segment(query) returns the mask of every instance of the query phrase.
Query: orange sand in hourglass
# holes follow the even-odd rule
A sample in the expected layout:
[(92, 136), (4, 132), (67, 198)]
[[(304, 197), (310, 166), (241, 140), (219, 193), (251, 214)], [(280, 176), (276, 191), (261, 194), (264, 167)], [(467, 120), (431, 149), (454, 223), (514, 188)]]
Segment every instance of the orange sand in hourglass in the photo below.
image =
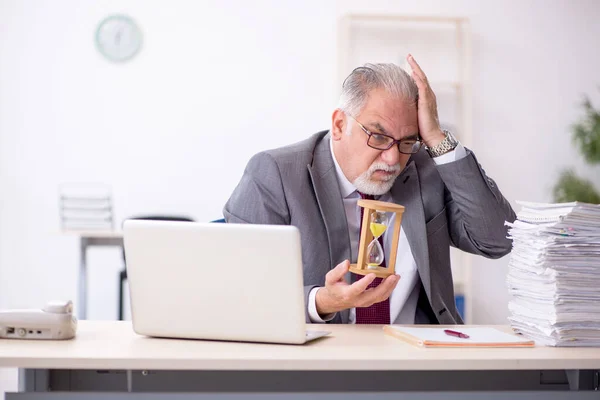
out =
[(374, 237), (367, 250), (368, 258), (367, 266), (370, 268), (375, 268), (379, 266), (383, 261), (385, 256), (381, 245), (378, 240), (380, 236), (384, 234), (387, 229), (387, 225), (377, 222), (370, 222), (370, 230)]

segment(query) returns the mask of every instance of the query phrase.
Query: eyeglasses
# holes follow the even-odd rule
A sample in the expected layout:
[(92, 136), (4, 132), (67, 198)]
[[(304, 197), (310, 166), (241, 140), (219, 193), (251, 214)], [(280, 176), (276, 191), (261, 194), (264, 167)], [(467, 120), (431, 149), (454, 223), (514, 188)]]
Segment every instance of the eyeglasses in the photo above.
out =
[(422, 145), (422, 141), (418, 137), (415, 139), (413, 138), (397, 140), (390, 136), (384, 134), (371, 132), (367, 129), (351, 115), (347, 114), (349, 116), (353, 119), (368, 136), (367, 145), (372, 148), (379, 150), (388, 150), (395, 144), (397, 144), (399, 152), (405, 154), (413, 154), (417, 153)]

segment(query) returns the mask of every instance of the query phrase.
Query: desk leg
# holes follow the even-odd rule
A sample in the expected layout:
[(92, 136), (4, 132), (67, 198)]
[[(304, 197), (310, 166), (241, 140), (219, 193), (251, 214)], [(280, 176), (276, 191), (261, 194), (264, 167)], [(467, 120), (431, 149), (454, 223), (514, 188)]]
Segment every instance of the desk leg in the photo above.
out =
[(49, 392), (49, 387), (50, 371), (43, 369), (18, 369), (18, 388), (19, 392), (23, 393), (32, 392)]
[(578, 391), (579, 390), (587, 390), (598, 391), (600, 382), (599, 381), (600, 371), (588, 370), (566, 370), (566, 375), (568, 379), (570, 390)]
[(82, 237), (80, 241), (80, 256), (79, 275), (78, 302), (77, 307), (78, 313), (78, 317), (81, 321), (87, 318), (87, 255), (88, 239), (83, 237)]

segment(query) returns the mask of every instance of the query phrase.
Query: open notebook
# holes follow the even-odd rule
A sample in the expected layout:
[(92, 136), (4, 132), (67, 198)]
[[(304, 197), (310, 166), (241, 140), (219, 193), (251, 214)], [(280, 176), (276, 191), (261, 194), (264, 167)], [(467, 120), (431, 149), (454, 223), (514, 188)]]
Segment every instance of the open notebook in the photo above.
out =
[[(497, 329), (488, 327), (449, 327), (451, 328), (425, 326), (421, 327), (415, 326), (388, 325), (384, 327), (384, 332), (388, 335), (401, 339), (416, 346), (425, 347), (535, 347), (535, 342), (526, 338), (513, 334), (503, 332)], [(460, 338), (448, 335), (444, 333), (444, 329), (451, 329), (459, 331), (469, 336), (469, 338)]]

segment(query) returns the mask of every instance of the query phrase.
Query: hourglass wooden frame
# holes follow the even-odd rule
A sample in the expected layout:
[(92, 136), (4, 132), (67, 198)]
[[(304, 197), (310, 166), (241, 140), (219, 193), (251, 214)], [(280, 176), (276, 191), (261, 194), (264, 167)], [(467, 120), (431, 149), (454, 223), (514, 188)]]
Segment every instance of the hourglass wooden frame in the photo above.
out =
[[(372, 200), (359, 199), (357, 205), (364, 208), (362, 226), (360, 235), (359, 250), (357, 264), (350, 264), (350, 271), (357, 274), (366, 275), (373, 272), (377, 277), (384, 278), (395, 273), (395, 264), (400, 232), (401, 222), (405, 207), (397, 204)], [(393, 230), (393, 236), (391, 242), (391, 248), (389, 252), (389, 257), (386, 257), (386, 267), (369, 267), (367, 263), (367, 247), (374, 237), (370, 229), (371, 215), (373, 211), (388, 212), (395, 213), (395, 220)]]

